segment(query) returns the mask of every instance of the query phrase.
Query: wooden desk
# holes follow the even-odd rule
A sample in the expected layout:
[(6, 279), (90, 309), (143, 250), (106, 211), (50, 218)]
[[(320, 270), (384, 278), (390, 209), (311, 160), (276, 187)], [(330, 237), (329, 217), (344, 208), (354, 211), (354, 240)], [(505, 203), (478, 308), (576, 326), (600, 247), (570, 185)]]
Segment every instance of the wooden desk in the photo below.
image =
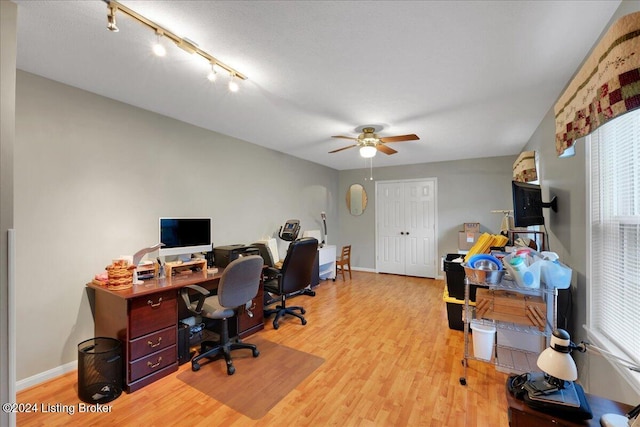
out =
[(606, 413), (611, 413), (623, 415), (633, 408), (632, 406), (586, 393), (586, 398), (591, 408), (593, 414), (593, 418), (589, 420), (579, 421), (572, 421), (545, 413), (531, 408), (522, 401), (517, 399), (507, 390), (506, 392), (508, 408), (509, 424), (512, 427), (524, 427), (563, 426), (567, 427), (582, 426), (600, 426), (600, 417)]
[[(152, 279), (128, 289), (117, 291), (92, 283), (86, 286), (95, 290), (94, 327), (95, 336), (116, 338), (121, 341), (124, 354), (125, 388), (128, 392), (133, 392), (177, 370), (178, 366), (177, 336), (180, 307), (184, 305), (179, 298), (180, 289), (185, 286), (195, 284), (211, 290), (216, 289), (222, 274), (221, 268), (216, 274), (209, 274), (205, 271), (179, 275), (161, 279)], [(241, 307), (237, 329), (239, 337), (244, 337), (264, 328), (263, 319), (263, 295), (262, 286), (253, 301), (253, 317), (249, 317)]]

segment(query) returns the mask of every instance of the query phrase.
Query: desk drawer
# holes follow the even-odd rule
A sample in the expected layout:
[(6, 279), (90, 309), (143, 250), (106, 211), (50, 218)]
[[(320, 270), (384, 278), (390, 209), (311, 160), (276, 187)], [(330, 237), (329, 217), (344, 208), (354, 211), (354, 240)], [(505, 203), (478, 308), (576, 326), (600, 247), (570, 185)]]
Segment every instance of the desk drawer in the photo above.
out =
[(176, 342), (176, 327), (172, 326), (162, 330), (151, 333), (131, 341), (129, 344), (129, 359), (132, 361), (175, 344)]
[(131, 301), (129, 320), (129, 338), (132, 339), (140, 337), (154, 331), (177, 325), (177, 292), (174, 290), (136, 298)]
[(154, 373), (169, 365), (177, 363), (177, 353), (176, 346), (174, 345), (154, 353), (130, 363), (129, 382), (132, 382), (143, 377)]

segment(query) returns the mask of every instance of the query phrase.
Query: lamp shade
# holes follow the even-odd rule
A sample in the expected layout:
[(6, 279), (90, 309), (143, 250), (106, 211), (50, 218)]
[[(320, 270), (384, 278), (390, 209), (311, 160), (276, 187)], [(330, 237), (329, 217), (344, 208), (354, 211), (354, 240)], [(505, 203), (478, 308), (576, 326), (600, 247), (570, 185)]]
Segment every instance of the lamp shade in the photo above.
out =
[(542, 371), (551, 376), (560, 379), (568, 381), (575, 381), (577, 378), (577, 369), (575, 363), (570, 354), (571, 350), (571, 343), (569, 334), (565, 331), (561, 329), (556, 329), (551, 338), (550, 347), (546, 348), (540, 355), (537, 360), (537, 365)]
[(375, 156), (377, 152), (376, 146), (372, 146), (368, 145), (360, 148), (360, 153), (361, 157), (366, 158), (371, 158)]

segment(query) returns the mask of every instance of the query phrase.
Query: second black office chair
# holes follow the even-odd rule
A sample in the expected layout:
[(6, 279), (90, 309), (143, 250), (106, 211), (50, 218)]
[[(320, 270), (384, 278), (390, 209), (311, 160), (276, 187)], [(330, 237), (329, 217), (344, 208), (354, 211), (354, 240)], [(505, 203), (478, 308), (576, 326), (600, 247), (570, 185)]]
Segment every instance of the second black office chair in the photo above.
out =
[[(306, 237), (293, 241), (289, 246), (287, 253), (280, 270), (267, 269), (275, 275), (270, 279), (266, 280), (264, 286), (265, 295), (273, 294), (280, 298), (265, 301), (264, 313), (265, 317), (275, 314), (273, 322), (274, 329), (278, 329), (280, 318), (286, 314), (290, 314), (300, 319), (303, 325), (307, 324), (304, 317), (305, 311), (303, 307), (299, 306), (295, 306), (287, 307), (286, 303), (287, 297), (298, 294), (310, 285), (311, 281), (311, 277), (317, 254), (318, 239)], [(272, 309), (265, 307), (274, 303), (279, 303), (276, 307)]]
[[(229, 336), (228, 319), (235, 315), (236, 309), (250, 301), (257, 295), (261, 279), (263, 264), (262, 256), (254, 255), (236, 259), (225, 268), (220, 279), (216, 295), (197, 285), (187, 285), (180, 291), (188, 309), (193, 313), (205, 319), (216, 319), (221, 320), (220, 335), (220, 342), (206, 341), (202, 342), (200, 354), (192, 359), (192, 370), (197, 372), (200, 368), (199, 361), (205, 358), (212, 358), (217, 355), (222, 354), (226, 360), (228, 376), (235, 372), (230, 351), (238, 349), (251, 349), (253, 357), (258, 357), (260, 353), (255, 345), (231, 340)], [(189, 297), (188, 288), (199, 292), (197, 301), (191, 302)]]

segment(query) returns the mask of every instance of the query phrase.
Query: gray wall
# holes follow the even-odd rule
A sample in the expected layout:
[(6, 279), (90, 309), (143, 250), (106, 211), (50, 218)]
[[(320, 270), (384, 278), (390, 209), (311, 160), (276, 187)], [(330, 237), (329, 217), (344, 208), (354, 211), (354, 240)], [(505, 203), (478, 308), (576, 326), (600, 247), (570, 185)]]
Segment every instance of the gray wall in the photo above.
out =
[(17, 72), (15, 171), (15, 227), (17, 231), (17, 353), (21, 356), (17, 368), (17, 380), (23, 379), (74, 361), (77, 357), (77, 343), (93, 336), (93, 320), (85, 285), (113, 259), (158, 242), (158, 217), (163, 216), (212, 216), (214, 245), (250, 243), (263, 237), (274, 235), (288, 218), (299, 218), (303, 229), (320, 229), (320, 211), (327, 212), (329, 229), (337, 229), (336, 199), (338, 176), (337, 171), (194, 126), (24, 72)]
[[(586, 275), (587, 271), (586, 238), (587, 225), (586, 220), (586, 178), (587, 180), (584, 140), (579, 141), (576, 145), (576, 156), (559, 160), (555, 151), (555, 124), (553, 108), (551, 108), (525, 148), (535, 150), (539, 153), (539, 169), (543, 194), (548, 197), (555, 194), (558, 198), (558, 213), (548, 211), (546, 215), (551, 249), (559, 254), (562, 260), (574, 270), (571, 292), (572, 292), (573, 307), (568, 324), (564, 325), (570, 332), (574, 341), (586, 340), (586, 333), (582, 327), (586, 322)], [(576, 354), (575, 358), (578, 366), (579, 379), (589, 392), (635, 405), (640, 401), (640, 397), (607, 361), (597, 356)], [(611, 24), (622, 16), (640, 10), (640, 1), (625, 1), (620, 6), (609, 23)]]
[[(480, 222), (482, 232), (498, 233), (502, 215), (491, 213), (491, 210), (512, 209), (511, 188), (512, 167), (517, 156), (508, 156), (402, 166), (394, 167), (374, 168), (372, 182), (369, 169), (346, 170), (340, 172), (338, 195), (339, 233), (330, 240), (339, 245), (352, 244), (352, 266), (367, 269), (375, 269), (375, 181), (382, 181), (427, 178), (437, 178), (438, 210), (437, 250), (440, 255), (458, 252), (458, 232), (463, 230), (463, 222)], [(363, 185), (368, 195), (368, 205), (362, 216), (354, 216), (349, 213), (346, 203), (346, 194), (350, 184), (359, 183)]]
[[(15, 402), (15, 388), (11, 383), (13, 375), (9, 359), (9, 302), (7, 246), (7, 236), (8, 230), (13, 228), (13, 155), (15, 135), (15, 92), (16, 52), (17, 46), (16, 41), (17, 7), (13, 2), (0, 1), (0, 379), (0, 402)], [(0, 425), (15, 425), (15, 416), (2, 411), (0, 415)]]

